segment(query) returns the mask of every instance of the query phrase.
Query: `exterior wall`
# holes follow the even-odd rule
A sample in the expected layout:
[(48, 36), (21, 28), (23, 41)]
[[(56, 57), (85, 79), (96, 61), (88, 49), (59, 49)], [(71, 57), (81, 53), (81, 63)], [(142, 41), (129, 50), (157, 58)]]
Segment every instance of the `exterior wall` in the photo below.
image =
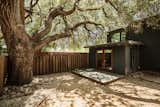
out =
[[(106, 60), (107, 61), (111, 63), (111, 59), (112, 61), (112, 71), (116, 73), (123, 74), (128, 74), (132, 72), (137, 71), (139, 64), (139, 46), (131, 46), (127, 45), (129, 46), (117, 46), (112, 48), (112, 60), (110, 54), (105, 54)], [(96, 49), (94, 48), (90, 48), (89, 51), (89, 67), (94, 68), (96, 68), (96, 63), (99, 63), (98, 66), (99, 67), (103, 65), (100, 65), (99, 64), (101, 64), (102, 60), (102, 54), (96, 54)], [(97, 60), (99, 62), (96, 62), (96, 58)]]
[(139, 57), (140, 59), (139, 54), (139, 46), (133, 46), (132, 48), (131, 46), (130, 53), (130, 65), (132, 72), (134, 72), (138, 70), (140, 65), (138, 64), (140, 64), (139, 61), (140, 60)]
[(96, 68), (96, 50), (93, 48), (89, 48), (89, 67), (94, 68)]
[(113, 63), (112, 68), (113, 72), (121, 74), (125, 74), (125, 48), (123, 47), (114, 47), (112, 51), (113, 56), (112, 59), (113, 57), (112, 62), (113, 60), (112, 65)]
[(160, 52), (160, 29), (158, 30), (159, 29), (145, 28), (144, 29), (143, 33), (139, 34), (136, 34), (130, 31), (127, 34), (127, 40), (131, 40), (142, 41), (144, 44), (144, 46), (140, 48), (140, 65), (142, 70), (158, 70), (159, 72), (160, 68), (160, 56), (159, 58)]
[(137, 71), (139, 64), (139, 50), (138, 46), (125, 46), (121, 47), (114, 47), (113, 50), (113, 63), (112, 68), (114, 73), (115, 72), (121, 74), (126, 74), (126, 75), (132, 72), (133, 72)]
[(125, 48), (124, 51), (125, 49), (124, 53), (125, 52), (124, 56), (125, 55), (124, 59), (125, 67), (124, 69), (126, 70), (124, 70), (126, 75), (127, 74), (130, 72), (132, 72), (131, 67), (131, 51), (129, 46), (123, 47)]

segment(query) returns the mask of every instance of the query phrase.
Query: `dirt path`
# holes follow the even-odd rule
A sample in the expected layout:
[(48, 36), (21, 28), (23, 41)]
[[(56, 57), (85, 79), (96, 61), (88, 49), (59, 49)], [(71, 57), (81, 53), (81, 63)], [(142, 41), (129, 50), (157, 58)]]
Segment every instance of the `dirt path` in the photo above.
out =
[[(86, 79), (70, 73), (60, 73), (49, 75), (35, 77), (32, 83), (31, 84), (20, 87), (9, 87), (5, 88), (4, 94), (5, 95), (1, 97), (0, 103), (0, 107), (160, 107), (160, 84), (156, 81), (160, 81), (160, 76), (155, 76), (147, 74), (142, 73), (138, 72), (140, 73), (133, 74), (125, 78), (112, 83), (108, 85), (102, 85), (98, 84)], [(155, 79), (156, 82), (154, 82)], [(141, 78), (144, 77), (146, 78)]]

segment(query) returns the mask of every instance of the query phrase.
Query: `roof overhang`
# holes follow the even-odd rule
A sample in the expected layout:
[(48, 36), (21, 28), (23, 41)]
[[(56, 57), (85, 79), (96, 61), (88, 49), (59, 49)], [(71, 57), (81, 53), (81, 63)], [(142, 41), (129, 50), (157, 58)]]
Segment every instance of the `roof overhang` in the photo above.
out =
[(100, 49), (109, 48), (109, 49), (114, 47), (123, 46), (140, 46), (145, 45), (143, 43), (138, 41), (128, 40), (129, 41), (124, 41), (113, 43), (102, 44), (98, 45), (90, 46), (86, 46), (83, 48), (91, 48)]

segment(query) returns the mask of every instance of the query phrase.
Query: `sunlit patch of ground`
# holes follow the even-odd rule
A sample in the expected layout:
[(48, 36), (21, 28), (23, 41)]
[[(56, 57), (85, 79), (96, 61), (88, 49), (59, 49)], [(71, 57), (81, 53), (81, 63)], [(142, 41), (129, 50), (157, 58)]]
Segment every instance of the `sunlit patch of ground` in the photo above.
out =
[[(125, 78), (112, 83), (107, 85), (101, 85), (84, 78), (78, 76), (70, 73), (59, 73), (55, 74), (35, 77), (32, 83), (26, 86), (27, 88), (32, 89), (32, 91), (29, 95), (11, 98), (7, 97), (0, 101), (0, 107), (160, 107), (160, 83), (158, 83), (159, 79), (160, 81), (160, 76), (152, 76), (148, 74), (140, 73), (133, 74)], [(22, 87), (17, 87), (17, 91), (20, 88)], [(154, 82), (154, 80), (157, 81), (157, 82)]]

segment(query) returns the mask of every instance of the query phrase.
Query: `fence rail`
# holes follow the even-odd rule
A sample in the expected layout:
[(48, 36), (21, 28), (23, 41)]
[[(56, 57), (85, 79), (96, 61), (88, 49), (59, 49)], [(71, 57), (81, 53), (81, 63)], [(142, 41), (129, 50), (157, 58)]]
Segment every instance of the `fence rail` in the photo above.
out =
[(40, 75), (53, 73), (62, 72), (66, 72), (76, 68), (83, 68), (88, 66), (88, 54), (86, 53), (39, 53), (35, 55), (33, 65), (33, 71), (34, 75)]

